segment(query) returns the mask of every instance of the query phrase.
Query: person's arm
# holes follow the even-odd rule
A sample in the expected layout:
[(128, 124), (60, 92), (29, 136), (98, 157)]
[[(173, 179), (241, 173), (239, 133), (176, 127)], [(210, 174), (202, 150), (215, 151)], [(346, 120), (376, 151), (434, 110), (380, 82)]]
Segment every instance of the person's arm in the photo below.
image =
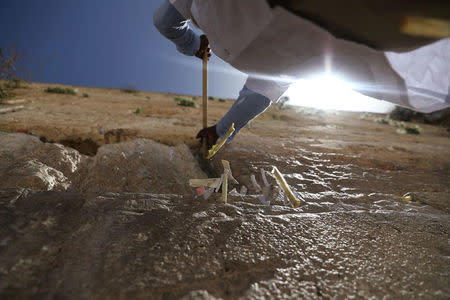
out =
[(176, 46), (179, 52), (189, 56), (195, 56), (201, 47), (202, 38), (191, 29), (187, 21), (170, 2), (169, 0), (164, 0), (162, 4), (155, 10), (153, 17), (154, 26), (156, 27), (161, 34), (173, 42)]
[(198, 134), (196, 138), (206, 138), (208, 147), (210, 147), (217, 142), (218, 137), (223, 137), (233, 123), (235, 128), (234, 134), (230, 137), (229, 141), (244, 127), (253, 119), (264, 111), (270, 106), (271, 102), (268, 98), (251, 90), (244, 86), (238, 98), (233, 105), (220, 121), (214, 126), (202, 129)]

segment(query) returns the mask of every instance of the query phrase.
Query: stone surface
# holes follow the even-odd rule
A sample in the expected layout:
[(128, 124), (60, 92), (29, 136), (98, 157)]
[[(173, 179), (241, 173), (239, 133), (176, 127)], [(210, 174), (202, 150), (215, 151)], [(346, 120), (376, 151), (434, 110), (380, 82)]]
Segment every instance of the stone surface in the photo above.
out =
[(189, 178), (207, 178), (206, 174), (201, 170), (196, 160), (187, 146), (183, 144), (172, 147), (160, 144), (151, 140), (141, 139), (115, 144), (106, 144), (99, 148), (96, 156), (90, 157), (81, 154), (77, 151), (59, 144), (45, 143), (33, 136), (20, 133), (6, 133), (0, 132), (0, 142), (3, 146), (0, 150), (2, 161), (0, 168), (0, 187), (20, 187), (38, 190), (72, 190), (84, 193), (127, 192), (138, 192), (151, 191), (155, 193), (163, 193), (169, 191), (180, 194), (191, 193), (188, 183)]
[(82, 160), (82, 156), (76, 150), (65, 147), (59, 144), (43, 143), (35, 136), (19, 133), (8, 133), (0, 132), (0, 157), (2, 162), (0, 166), (0, 187), (21, 187), (39, 190), (65, 190), (71, 187), (71, 178)]
[(77, 189), (85, 193), (114, 192), (128, 191), (139, 192), (151, 191), (153, 193), (174, 193), (183, 194), (192, 192), (187, 183), (190, 178), (208, 178), (201, 169), (187, 146), (182, 144), (175, 147), (171, 147), (157, 143), (151, 140), (139, 139), (131, 141), (104, 145), (100, 147), (95, 157), (89, 158), (84, 166), (85, 170), (79, 170), (83, 175), (79, 182)]
[(446, 299), (450, 294), (448, 285), (449, 267), (448, 233), (450, 228), (448, 215), (437, 212), (430, 208), (401, 203), (403, 210), (363, 210), (341, 204), (331, 209), (321, 206), (322, 212), (317, 212), (317, 205), (306, 204), (299, 210), (276, 205), (267, 207), (254, 203), (250, 196), (242, 198), (230, 196), (230, 204), (226, 205), (216, 202), (175, 195), (135, 193), (111, 193), (89, 197), (67, 192), (38, 192), (25, 189), (0, 189), (1, 238), (0, 245), (0, 296), (5, 299), (34, 298), (102, 299), (106, 298), (153, 299), (201, 299), (268, 298), (332, 298), (338, 295), (362, 298), (389, 296), (393, 298), (425, 298)]
[[(177, 106), (172, 95), (151, 94), (151, 99), (108, 89), (81, 88), (90, 98), (44, 94), (45, 85), (33, 84), (17, 93), (32, 100), (28, 109), (0, 117), (0, 129), (7, 131), (27, 130), (40, 135), (42, 140), (57, 141), (62, 144), (45, 143), (30, 135), (0, 132), (0, 299), (118, 299), (295, 299), (350, 298), (375, 299), (448, 299), (450, 267), (449, 225), (450, 139), (446, 128), (421, 124), (421, 135), (399, 135), (394, 127), (359, 118), (361, 114), (270, 108), (221, 150), (205, 168), (211, 178), (222, 173), (221, 159), (228, 160), (239, 185), (230, 183), (228, 191), (246, 186), (249, 193), (244, 197), (229, 194), (227, 205), (221, 203), (221, 193), (215, 193), (206, 201), (187, 185), (188, 179), (206, 177), (192, 153), (200, 152), (195, 136), (200, 127), (199, 110)], [(270, 206), (262, 206), (250, 181), (252, 174), (262, 186), (261, 169), (269, 171), (276, 165), (302, 204), (297, 210), (284, 205), (283, 195), (275, 188)], [(212, 125), (231, 107), (231, 102), (209, 101), (208, 117)], [(400, 198), (410, 192), (411, 202)], [(137, 107), (142, 107), (143, 114), (133, 114)], [(275, 184), (274, 179), (267, 173), (269, 184)]]

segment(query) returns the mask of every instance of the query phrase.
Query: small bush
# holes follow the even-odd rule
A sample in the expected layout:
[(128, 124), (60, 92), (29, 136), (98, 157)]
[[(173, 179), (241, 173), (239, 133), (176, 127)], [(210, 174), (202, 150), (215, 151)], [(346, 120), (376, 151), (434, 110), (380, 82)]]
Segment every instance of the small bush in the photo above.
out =
[(132, 86), (128, 86), (128, 87), (123, 88), (119, 91), (126, 93), (137, 94), (139, 92), (136, 88)]
[(134, 112), (137, 114), (142, 114), (142, 110), (141, 107), (138, 107), (136, 111)]
[(421, 133), (421, 129), (418, 125), (406, 124), (402, 121), (397, 121), (390, 119), (392, 118), (386, 117), (388, 118), (375, 118), (374, 121), (381, 124), (389, 125), (393, 126), (397, 128), (397, 133), (404, 134), (419, 134)]
[(66, 94), (71, 95), (76, 95), (76, 93), (72, 88), (68, 88), (52, 87), (48, 87), (45, 91), (48, 93)]
[(83, 95), (82, 96), (86, 98), (90, 97), (89, 96), (87, 93), (83, 93)]
[(210, 96), (207, 98), (210, 100), (214, 100), (214, 97)]
[(197, 97), (195, 95), (194, 97), (193, 95), (192, 100), (197, 101)]
[(1, 87), (0, 88), (0, 103), (1, 105), (2, 101), (7, 99), (8, 98), (8, 94), (6, 92), (5, 93)]
[(8, 89), (14, 89), (21, 88), (25, 87), (23, 85), (24, 81), (20, 79), (16, 78), (13, 79), (8, 81), (3, 86)]
[(365, 120), (373, 120), (374, 118), (372, 114), (365, 112), (361, 114), (360, 119)]
[(397, 132), (401, 134), (415, 134), (417, 135), (421, 133), (421, 128), (417, 125), (407, 125), (400, 121), (397, 127)]
[(382, 124), (384, 124), (388, 125), (393, 124), (390, 119), (386, 118), (377, 118), (376, 117), (375, 122)]
[(179, 97), (175, 97), (174, 99), (177, 103), (177, 105), (182, 106), (198, 108), (198, 106), (194, 101), (190, 99), (186, 99)]
[(219, 102), (226, 102), (226, 100), (222, 98), (221, 99), (220, 97)]
[(394, 120), (401, 121), (411, 121), (411, 120), (414, 116), (418, 114), (418, 113), (410, 109), (402, 107), (396, 106), (394, 110), (389, 114), (389, 117)]
[(290, 98), (286, 96), (282, 97), (281, 97), (276, 104), (276, 108), (279, 110), (286, 109), (288, 108), (286, 103), (290, 100)]

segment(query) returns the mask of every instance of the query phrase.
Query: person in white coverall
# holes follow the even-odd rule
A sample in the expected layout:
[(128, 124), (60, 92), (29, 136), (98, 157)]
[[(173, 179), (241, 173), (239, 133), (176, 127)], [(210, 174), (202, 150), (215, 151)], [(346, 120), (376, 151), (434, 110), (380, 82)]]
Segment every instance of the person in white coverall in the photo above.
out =
[[(352, 41), (336, 38), (329, 32), (306, 19), (297, 16), (279, 6), (271, 8), (266, 0), (164, 0), (154, 13), (154, 24), (161, 34), (173, 42), (181, 53), (202, 58), (205, 52), (209, 52), (209, 46), (215, 54), (231, 65), (249, 76), (238, 98), (230, 109), (216, 125), (203, 129), (198, 133), (197, 138), (205, 139), (209, 147), (225, 134), (233, 122), (236, 130), (233, 136), (251, 120), (261, 113), (281, 96), (294, 81), (300, 78), (314, 77), (331, 71), (333, 75), (355, 84), (355, 90), (372, 97), (423, 112), (429, 112), (450, 107), (450, 39), (443, 39), (430, 45), (405, 53), (382, 52)], [(190, 20), (206, 34), (199, 36), (189, 26), (186, 20)]]

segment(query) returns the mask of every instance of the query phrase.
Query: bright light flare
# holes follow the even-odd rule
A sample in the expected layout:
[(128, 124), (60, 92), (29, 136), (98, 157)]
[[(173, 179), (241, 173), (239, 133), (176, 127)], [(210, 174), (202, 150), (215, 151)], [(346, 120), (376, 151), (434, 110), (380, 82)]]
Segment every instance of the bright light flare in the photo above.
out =
[(362, 111), (382, 113), (386, 113), (390, 111), (394, 108), (393, 104), (363, 95), (353, 90), (350, 84), (332, 76), (327, 75), (308, 80), (302, 79), (293, 83), (284, 95), (290, 98), (289, 104), (299, 106), (305, 106), (328, 110)]

